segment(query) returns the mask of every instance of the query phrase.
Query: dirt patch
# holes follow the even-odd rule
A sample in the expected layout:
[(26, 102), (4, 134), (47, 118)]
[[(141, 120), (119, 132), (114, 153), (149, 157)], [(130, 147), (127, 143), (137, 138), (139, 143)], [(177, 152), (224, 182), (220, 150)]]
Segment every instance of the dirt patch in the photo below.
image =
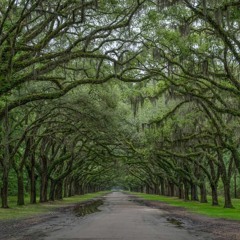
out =
[(184, 208), (180, 207), (171, 206), (165, 203), (157, 201), (151, 201), (142, 199), (135, 196), (131, 196), (131, 200), (140, 204), (154, 208), (160, 209), (169, 212), (165, 216), (167, 221), (179, 227), (183, 227), (189, 230), (195, 230), (209, 233), (215, 236), (214, 240), (240, 240), (240, 221), (212, 218), (205, 216), (196, 214), (189, 212)]
[(78, 217), (85, 216), (85, 215), (100, 211), (98, 208), (99, 206), (103, 205), (103, 200), (99, 199), (97, 200), (93, 200), (83, 204), (78, 204), (74, 207), (74, 211)]
[(175, 218), (169, 217), (167, 217), (166, 220), (170, 223), (174, 225), (179, 228), (182, 228), (183, 226), (183, 222), (180, 220)]
[[(46, 214), (42, 214), (34, 216), (21, 219), (13, 220), (0, 220), (0, 240), (5, 239), (3, 240), (10, 239), (16, 239), (13, 237), (21, 235), (25, 230), (30, 228), (38, 224), (40, 224), (51, 220), (56, 218), (57, 219), (62, 217), (62, 215), (66, 216), (69, 215), (73, 215), (84, 216), (84, 215), (98, 211), (99, 204), (103, 202), (101, 198), (94, 198), (96, 199), (89, 200), (79, 203), (75, 204), (71, 204), (57, 208)], [(28, 239), (26, 236), (26, 240)]]

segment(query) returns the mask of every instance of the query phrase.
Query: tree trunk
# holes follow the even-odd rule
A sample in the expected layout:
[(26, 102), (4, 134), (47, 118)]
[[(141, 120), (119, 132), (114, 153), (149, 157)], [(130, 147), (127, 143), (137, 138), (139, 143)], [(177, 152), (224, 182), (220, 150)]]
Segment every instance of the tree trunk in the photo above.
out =
[(85, 185), (81, 184), (80, 194), (83, 195), (85, 194), (85, 191), (84, 186)]
[(9, 208), (8, 203), (8, 169), (3, 169), (2, 182), (1, 194), (2, 202), (2, 208)]
[(170, 192), (170, 196), (173, 197), (174, 195), (174, 184), (173, 183), (169, 183)]
[(161, 195), (165, 195), (165, 186), (164, 179), (161, 179), (161, 184), (160, 182), (161, 186)]
[(23, 174), (22, 169), (20, 170), (19, 171), (17, 175), (18, 189), (17, 201), (17, 205), (23, 205), (25, 204), (24, 199), (24, 187)]
[(72, 179), (70, 179), (68, 189), (68, 195), (69, 197), (73, 196), (72, 185)]
[(235, 169), (234, 172), (234, 198), (237, 198), (238, 197), (237, 190), (237, 169)]
[(49, 200), (52, 201), (56, 200), (55, 199), (55, 192), (56, 182), (55, 181), (51, 179), (50, 184), (50, 185)]
[(41, 177), (40, 190), (40, 202), (46, 202), (48, 201), (47, 197), (48, 181), (47, 173), (44, 172)]
[(76, 195), (80, 195), (80, 185), (78, 181), (76, 180), (74, 180), (74, 194)]
[(60, 200), (64, 199), (63, 198), (63, 183), (64, 182), (60, 181), (56, 184), (55, 195), (55, 199)]
[[(33, 150), (34, 149), (31, 149), (30, 160), (30, 172), (29, 170), (30, 174), (30, 203), (32, 204), (36, 204), (37, 200), (36, 202), (36, 193), (37, 195), (36, 188), (36, 181), (38, 176), (35, 173), (35, 156)], [(33, 143), (33, 140), (31, 137), (31, 147)]]
[(178, 187), (178, 197), (179, 199), (183, 199), (184, 198), (183, 191), (183, 185), (180, 183)]
[(196, 184), (191, 184), (191, 200), (194, 201), (199, 201), (198, 195), (198, 191), (197, 186)]
[(218, 200), (217, 185), (213, 184), (209, 185), (211, 186), (212, 194), (212, 205), (214, 206), (218, 206), (219, 205)]
[(63, 191), (64, 193), (63, 192), (64, 196), (64, 197), (68, 197), (68, 179), (67, 177), (64, 181)]
[(3, 148), (2, 157), (3, 155), (2, 164), (2, 183), (1, 192), (2, 204), (2, 208), (9, 208), (8, 203), (8, 180), (9, 170), (11, 165), (10, 152), (9, 138), (10, 134), (9, 120), (8, 113), (8, 108), (6, 108), (4, 119), (2, 122), (2, 130), (3, 138), (2, 142)]
[(207, 194), (206, 187), (205, 183), (201, 183), (200, 186), (200, 202), (203, 203), (207, 203), (208, 202), (207, 199)]
[(48, 199), (47, 198), (48, 183), (48, 179), (47, 170), (48, 172), (47, 164), (47, 160), (46, 156), (42, 156), (41, 159), (41, 174), (40, 191), (40, 202), (47, 202)]
[(146, 187), (146, 194), (149, 194), (150, 193), (150, 189), (148, 184)]
[(159, 185), (158, 184), (154, 184), (154, 194), (159, 195), (160, 191), (159, 190)]
[(224, 204), (224, 208), (233, 208), (233, 207), (231, 199), (230, 187), (230, 183), (228, 182), (229, 183), (224, 183), (224, 201), (225, 199)]
[(184, 199), (185, 201), (189, 201), (190, 200), (189, 197), (189, 186), (187, 182), (184, 182)]
[(30, 183), (31, 181), (30, 186), (31, 186), (30, 193), (30, 203), (32, 204), (36, 204), (37, 200), (36, 202), (36, 196), (37, 192), (36, 191), (36, 184), (37, 176), (35, 176), (35, 170), (33, 169), (31, 169), (31, 176)]

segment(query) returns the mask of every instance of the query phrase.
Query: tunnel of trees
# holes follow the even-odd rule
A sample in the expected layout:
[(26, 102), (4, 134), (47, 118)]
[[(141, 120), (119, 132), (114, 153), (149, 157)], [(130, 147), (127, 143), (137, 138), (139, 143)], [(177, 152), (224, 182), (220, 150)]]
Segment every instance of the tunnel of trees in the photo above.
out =
[(212, 195), (212, 205), (218, 205), (218, 194), (225, 197), (224, 207), (233, 208), (231, 199), (240, 197), (240, 62), (240, 0), (148, 0), (105, 0), (1, 0), (0, 5), (0, 180), (2, 207), (8, 209), (8, 196), (17, 195), (17, 205), (24, 205), (24, 196), (28, 195), (31, 203), (51, 201), (68, 196), (109, 189), (115, 186), (134, 191), (175, 196), (187, 200), (199, 201), (203, 203), (208, 201), (207, 195)]

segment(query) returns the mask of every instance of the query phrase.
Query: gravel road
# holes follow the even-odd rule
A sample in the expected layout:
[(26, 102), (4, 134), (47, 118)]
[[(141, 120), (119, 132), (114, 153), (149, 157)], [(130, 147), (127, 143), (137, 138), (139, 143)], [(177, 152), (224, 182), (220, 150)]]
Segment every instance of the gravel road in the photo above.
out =
[(8, 239), (29, 240), (56, 240), (60, 239), (69, 240), (75, 240), (79, 239), (84, 240), (111, 240), (115, 240), (119, 239), (124, 240), (202, 240), (208, 240), (213, 239), (209, 233), (206, 233), (195, 230), (190, 230), (186, 228), (178, 221), (166, 218), (167, 214), (164, 210), (156, 209), (140, 205), (133, 201), (131, 197), (120, 192), (114, 192), (109, 194), (105, 197), (104, 204), (99, 208), (101, 211), (82, 217), (77, 217), (72, 213), (66, 213), (42, 223), (33, 226), (21, 235)]

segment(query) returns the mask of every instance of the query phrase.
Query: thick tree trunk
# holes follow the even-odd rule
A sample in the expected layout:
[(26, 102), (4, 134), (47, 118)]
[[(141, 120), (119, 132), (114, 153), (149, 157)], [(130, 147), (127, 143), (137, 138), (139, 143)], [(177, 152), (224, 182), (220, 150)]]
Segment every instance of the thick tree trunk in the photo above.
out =
[(224, 201), (225, 199), (224, 204), (224, 208), (233, 208), (231, 197), (230, 188), (230, 183), (228, 182), (226, 183), (224, 183)]
[(23, 205), (25, 204), (24, 199), (24, 188), (23, 173), (21, 169), (19, 173), (18, 171), (17, 177), (18, 187), (17, 204), (18, 205)]
[(149, 194), (150, 193), (150, 189), (148, 184), (146, 187), (146, 194)]
[(161, 188), (161, 195), (165, 195), (165, 186), (164, 179), (161, 179), (161, 184), (160, 182)]
[(68, 179), (67, 177), (64, 181), (63, 191), (64, 193), (63, 192), (64, 197), (68, 197)]
[(68, 195), (69, 197), (73, 196), (72, 182), (72, 180), (69, 181), (68, 190)]
[(178, 187), (178, 197), (179, 199), (183, 199), (184, 197), (183, 190), (183, 186), (181, 183)]
[(2, 208), (9, 208), (8, 203), (8, 180), (9, 170), (11, 165), (10, 154), (10, 147), (9, 143), (10, 129), (9, 124), (8, 109), (6, 109), (6, 110), (3, 122), (2, 123), (2, 131), (3, 137), (2, 141), (3, 147), (3, 151), (2, 153), (3, 159), (1, 159), (2, 165), (2, 183), (1, 192), (2, 204)]
[(189, 186), (187, 182), (185, 182), (184, 185), (184, 199), (185, 201), (189, 201), (190, 200), (189, 197)]
[(160, 191), (159, 190), (159, 185), (158, 184), (154, 184), (154, 194), (159, 195)]
[(48, 183), (48, 178), (46, 173), (44, 172), (41, 177), (40, 190), (40, 202), (46, 202), (48, 201), (47, 197)]
[(196, 184), (191, 184), (191, 200), (194, 201), (199, 201), (198, 195), (198, 191), (197, 186)]
[(2, 202), (2, 208), (9, 208), (8, 203), (8, 169), (3, 169), (2, 182), (1, 194)]
[(36, 204), (37, 201), (36, 200), (37, 191), (36, 190), (36, 184), (37, 176), (35, 176), (35, 172), (33, 168), (31, 171), (31, 176), (30, 183), (31, 181), (30, 187), (31, 185), (30, 194), (30, 203), (32, 204)]
[(217, 185), (213, 184), (209, 185), (211, 186), (212, 196), (212, 205), (214, 206), (218, 206), (219, 204), (218, 200)]
[(48, 201), (47, 197), (48, 183), (48, 177), (47, 173), (48, 169), (47, 167), (48, 163), (47, 162), (47, 158), (44, 156), (42, 156), (41, 159), (41, 172), (40, 189), (40, 202), (46, 202)]
[(85, 193), (85, 189), (84, 185), (81, 185), (81, 195), (84, 195)]
[(56, 184), (55, 195), (55, 199), (60, 200), (64, 199), (63, 198), (63, 183), (64, 182), (60, 181)]
[(50, 201), (54, 201), (55, 199), (55, 192), (56, 182), (55, 181), (51, 179), (50, 184), (49, 199)]
[[(32, 152), (33, 150), (31, 149), (30, 159), (31, 163), (30, 168), (30, 203), (32, 204), (36, 204), (37, 200), (36, 202), (36, 196), (37, 192), (36, 187), (36, 181), (38, 176), (35, 173), (35, 157), (34, 152)], [(31, 140), (31, 144), (33, 144), (32, 142)]]
[(79, 182), (75, 180), (74, 183), (74, 194), (76, 195), (80, 195), (80, 186)]
[(234, 198), (237, 198), (238, 197), (237, 190), (237, 169), (235, 169), (234, 174)]
[(169, 183), (169, 187), (170, 193), (169, 194), (172, 198), (174, 195), (174, 184), (173, 183)]
[(200, 202), (203, 203), (207, 203), (208, 202), (207, 199), (207, 194), (206, 187), (205, 183), (201, 183), (203, 184), (200, 184)]

